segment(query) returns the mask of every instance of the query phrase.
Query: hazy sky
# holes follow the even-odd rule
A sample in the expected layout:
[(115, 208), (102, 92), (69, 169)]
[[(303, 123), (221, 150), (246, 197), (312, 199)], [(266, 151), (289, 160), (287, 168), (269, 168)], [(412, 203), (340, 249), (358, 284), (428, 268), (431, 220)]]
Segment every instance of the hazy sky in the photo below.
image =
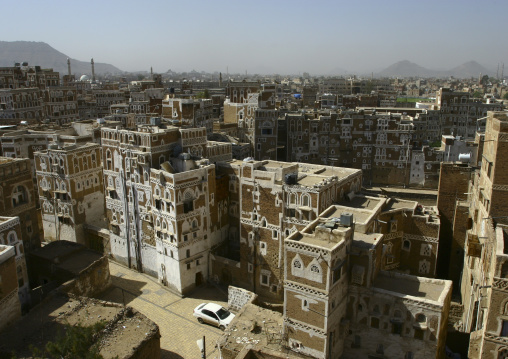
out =
[(110, 63), (125, 71), (149, 70), (152, 65), (155, 72), (196, 70), (229, 72), (296, 73), (327, 74), (338, 68), (354, 72), (367, 72), (380, 70), (400, 60), (408, 60), (430, 69), (448, 69), (473, 59), (494, 70), (499, 62), (508, 62), (507, 32), (508, 0), (405, 0), (292, 1), (274, 0), (238, 1), (216, 0), (190, 1), (121, 0), (8, 1), (4, 0), (0, 28), (4, 41), (43, 41), (70, 57), (78, 60)]

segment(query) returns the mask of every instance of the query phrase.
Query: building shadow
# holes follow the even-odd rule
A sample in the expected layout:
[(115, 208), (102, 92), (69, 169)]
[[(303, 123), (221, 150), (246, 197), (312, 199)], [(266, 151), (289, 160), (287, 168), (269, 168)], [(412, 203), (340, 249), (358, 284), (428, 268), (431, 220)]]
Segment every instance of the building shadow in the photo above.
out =
[(163, 359), (183, 359), (185, 358), (176, 353), (163, 349), (161, 349), (161, 354), (160, 358)]
[(203, 285), (196, 288), (185, 297), (191, 298), (214, 302), (215, 301), (223, 301), (227, 302), (228, 298), (228, 290), (227, 286), (217, 285), (208, 283)]
[(111, 276), (112, 283), (109, 289), (102, 293), (99, 297), (99, 299), (126, 305), (133, 301), (136, 298), (143, 294), (142, 288), (146, 286), (147, 282), (134, 280), (116, 276)]

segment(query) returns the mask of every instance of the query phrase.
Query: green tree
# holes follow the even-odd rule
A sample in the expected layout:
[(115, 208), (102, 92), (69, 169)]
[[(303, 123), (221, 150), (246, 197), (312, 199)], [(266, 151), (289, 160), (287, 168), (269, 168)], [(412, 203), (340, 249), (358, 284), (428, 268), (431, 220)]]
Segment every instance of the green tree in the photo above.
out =
[(488, 75), (484, 75), (481, 79), (481, 84), (483, 85), (487, 85), (489, 82), (489, 77)]
[(475, 98), (481, 98), (483, 95), (481, 92), (477, 91), (476, 91), (471, 95)]
[[(42, 349), (30, 346), (31, 353), (35, 359), (47, 358), (54, 359), (72, 359), (76, 358), (91, 359), (104, 359), (99, 353), (97, 343), (97, 334), (106, 327), (106, 321), (100, 321), (91, 326), (83, 326), (78, 323), (75, 325), (66, 324), (64, 331), (57, 334), (55, 341), (51, 342), (47, 342), (45, 348)], [(17, 358), (14, 354), (12, 358)]]
[(201, 99), (209, 99), (210, 97), (209, 91), (210, 90), (206, 89), (203, 91), (199, 92), (196, 94), (196, 98)]
[(508, 92), (503, 95), (503, 99), (508, 100)]

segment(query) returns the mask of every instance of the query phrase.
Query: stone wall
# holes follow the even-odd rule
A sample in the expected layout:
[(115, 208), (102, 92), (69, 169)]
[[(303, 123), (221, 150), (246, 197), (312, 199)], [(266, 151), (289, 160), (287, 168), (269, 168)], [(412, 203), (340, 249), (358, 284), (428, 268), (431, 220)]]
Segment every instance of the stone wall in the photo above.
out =
[(21, 304), (19, 300), (18, 294), (18, 290), (16, 289), (0, 300), (0, 331), (2, 330), (18, 319), (21, 315)]
[(109, 269), (109, 263), (108, 258), (104, 256), (90, 265), (90, 266), (85, 269), (75, 278), (65, 283), (61, 286), (61, 290), (67, 293), (80, 296), (93, 297), (106, 290), (111, 284), (111, 279)]
[(229, 286), (228, 289), (228, 305), (229, 309), (235, 312), (239, 312), (247, 303), (252, 303), (257, 299), (257, 295), (249, 291), (237, 287)]

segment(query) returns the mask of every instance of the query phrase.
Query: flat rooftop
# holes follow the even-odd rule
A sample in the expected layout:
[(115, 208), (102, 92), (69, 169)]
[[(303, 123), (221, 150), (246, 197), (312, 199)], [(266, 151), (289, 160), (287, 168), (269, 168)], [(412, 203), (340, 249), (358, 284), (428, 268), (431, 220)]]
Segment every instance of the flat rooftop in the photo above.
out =
[(55, 241), (48, 244), (43, 247), (32, 252), (32, 256), (42, 258), (48, 261), (54, 262), (57, 267), (67, 271), (76, 275), (96, 261), (103, 257), (103, 255), (87, 248), (82, 245), (73, 242), (63, 240)]
[(362, 196), (355, 196), (354, 198), (349, 201), (344, 201), (346, 200), (341, 201), (339, 205), (352, 208), (363, 209), (373, 210), (385, 199), (381, 198), (369, 197)]
[(268, 337), (268, 333), (276, 337), (282, 335), (283, 329), (283, 318), (281, 313), (260, 307), (249, 302), (233, 320), (222, 337), (219, 341), (220, 345), (228, 350), (239, 352), (245, 347), (249, 346), (255, 349), (267, 348), (275, 350), (279, 350), (281, 345), (277, 342), (269, 342)]
[(53, 341), (60, 335), (64, 333), (65, 324), (88, 326), (101, 322), (108, 325), (107, 330), (101, 331), (95, 341), (99, 346), (99, 352), (104, 358), (129, 357), (133, 354), (133, 350), (148, 338), (158, 334), (159, 330), (156, 324), (138, 312), (129, 307), (125, 308), (119, 304), (106, 302), (84, 297), (70, 297), (57, 293), (32, 310), (0, 335), (0, 354), (9, 353), (9, 357), (14, 351), (18, 358), (33, 357), (28, 344), (42, 350), (49, 341)]
[(371, 248), (379, 243), (380, 243), (380, 238), (382, 238), (383, 234), (377, 233), (368, 233), (355, 232), (354, 235), (353, 246), (356, 247), (367, 248)]
[(439, 280), (413, 276), (392, 272), (381, 271), (374, 281), (373, 287), (391, 292), (398, 295), (422, 298), (436, 302), (443, 302), (447, 292), (450, 291), (451, 281)]
[(410, 201), (397, 199), (392, 199), (383, 210), (383, 211), (387, 211), (399, 209), (408, 209), (412, 210), (416, 207), (418, 203), (414, 201)]

